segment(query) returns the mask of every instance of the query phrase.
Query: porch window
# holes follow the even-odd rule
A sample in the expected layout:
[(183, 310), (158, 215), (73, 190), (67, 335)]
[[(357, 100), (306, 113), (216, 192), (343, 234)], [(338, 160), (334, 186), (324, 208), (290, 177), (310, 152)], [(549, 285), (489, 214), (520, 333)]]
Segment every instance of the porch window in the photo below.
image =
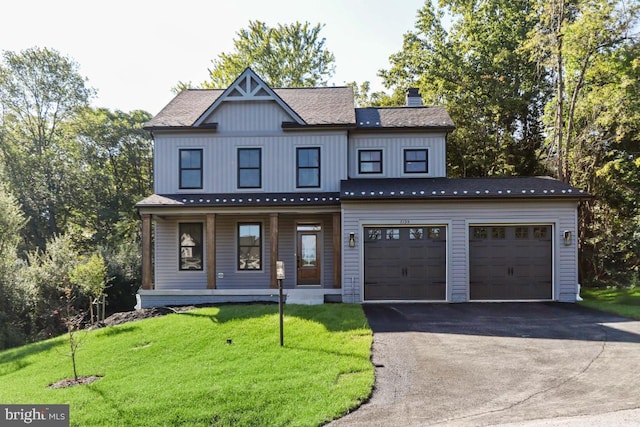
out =
[(309, 187), (320, 187), (320, 148), (316, 147), (310, 148), (297, 148), (296, 153), (296, 163), (297, 171), (296, 184), (298, 188)]
[(383, 172), (382, 165), (382, 150), (359, 150), (358, 153), (358, 172), (361, 174), (368, 174), (381, 173)]
[(404, 173), (428, 173), (428, 149), (405, 149), (404, 152)]
[(179, 270), (203, 270), (203, 223), (179, 223)]
[(202, 149), (180, 149), (179, 152), (179, 189), (202, 189)]
[(262, 253), (262, 241), (261, 237), (262, 231), (262, 225), (259, 223), (238, 223), (238, 270), (262, 270), (262, 261), (261, 257)]
[(238, 148), (238, 188), (261, 188), (261, 148)]

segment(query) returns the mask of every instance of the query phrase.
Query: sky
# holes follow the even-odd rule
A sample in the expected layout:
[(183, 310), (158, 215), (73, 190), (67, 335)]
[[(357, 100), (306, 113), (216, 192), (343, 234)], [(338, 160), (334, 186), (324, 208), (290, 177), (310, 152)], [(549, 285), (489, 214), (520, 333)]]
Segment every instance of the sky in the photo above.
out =
[(18, 51), (35, 46), (52, 48), (79, 63), (80, 74), (88, 79), (87, 85), (98, 90), (93, 106), (125, 111), (140, 109), (157, 114), (174, 96), (171, 90), (179, 81), (199, 83), (207, 79), (211, 60), (224, 52), (231, 52), (237, 31), (248, 26), (249, 20), (261, 20), (272, 26), (298, 21), (325, 24), (321, 34), (326, 40), (326, 47), (335, 54), (336, 72), (328, 84), (341, 85), (351, 81), (370, 81), (374, 91), (383, 89), (377, 70), (389, 68), (389, 56), (402, 48), (403, 34), (415, 28), (416, 15), (426, 0), (225, 0), (183, 0), (170, 2), (165, 0), (114, 0), (97, 2), (84, 0), (12, 0), (2, 4), (0, 11), (0, 51)]

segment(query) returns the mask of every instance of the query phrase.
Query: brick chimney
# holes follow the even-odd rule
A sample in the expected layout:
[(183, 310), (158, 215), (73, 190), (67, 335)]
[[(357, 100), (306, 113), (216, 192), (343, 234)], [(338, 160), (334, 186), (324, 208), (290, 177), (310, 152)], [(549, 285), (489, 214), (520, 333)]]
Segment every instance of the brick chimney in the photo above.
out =
[(418, 88), (408, 88), (406, 92), (406, 106), (413, 107), (418, 106), (423, 106), (422, 99), (419, 93)]

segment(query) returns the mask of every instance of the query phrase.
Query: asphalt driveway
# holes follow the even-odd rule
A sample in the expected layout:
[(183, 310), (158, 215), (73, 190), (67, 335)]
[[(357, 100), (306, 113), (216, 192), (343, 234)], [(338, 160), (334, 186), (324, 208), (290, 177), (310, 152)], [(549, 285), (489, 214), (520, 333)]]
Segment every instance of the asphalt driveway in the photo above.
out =
[(352, 426), (503, 425), (640, 425), (640, 322), (598, 312), (573, 304), (551, 303), (468, 303), (462, 304), (365, 304), (365, 311), (374, 332), (373, 361), (376, 367), (376, 385), (370, 401), (349, 415), (332, 423), (331, 426)]

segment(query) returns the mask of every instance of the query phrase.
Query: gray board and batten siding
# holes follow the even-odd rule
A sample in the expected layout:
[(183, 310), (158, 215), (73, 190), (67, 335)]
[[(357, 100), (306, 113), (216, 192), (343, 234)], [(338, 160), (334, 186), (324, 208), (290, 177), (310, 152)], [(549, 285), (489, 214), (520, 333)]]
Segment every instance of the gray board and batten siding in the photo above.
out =
[[(282, 120), (288, 117), (276, 103), (267, 101), (249, 105), (238, 103), (224, 103), (214, 112), (212, 120), (221, 120), (216, 130), (188, 133), (172, 130), (159, 130), (154, 132), (154, 194), (197, 193), (233, 193), (254, 192), (258, 189), (239, 189), (237, 179), (237, 149), (242, 148), (261, 148), (262, 185), (259, 191), (270, 192), (320, 191), (324, 192), (339, 191), (340, 180), (346, 178), (347, 162), (344, 152), (347, 145), (347, 130), (311, 130), (303, 132), (284, 131), (281, 126)], [(179, 160), (177, 154), (179, 149), (203, 149), (203, 188), (198, 190), (180, 190), (178, 180)], [(296, 189), (296, 147), (318, 147), (320, 151), (320, 187)], [(235, 110), (242, 109), (243, 114)]]
[[(445, 134), (435, 132), (430, 134), (402, 133), (397, 134), (354, 133), (349, 136), (349, 178), (392, 178), (409, 177), (413, 178), (420, 177), (446, 177), (446, 159)], [(409, 149), (419, 149), (427, 149), (428, 155), (428, 173), (422, 174), (405, 174), (403, 169), (404, 161), (404, 150)], [(358, 162), (358, 153), (362, 150), (380, 150), (382, 154), (382, 173), (359, 173)]]

